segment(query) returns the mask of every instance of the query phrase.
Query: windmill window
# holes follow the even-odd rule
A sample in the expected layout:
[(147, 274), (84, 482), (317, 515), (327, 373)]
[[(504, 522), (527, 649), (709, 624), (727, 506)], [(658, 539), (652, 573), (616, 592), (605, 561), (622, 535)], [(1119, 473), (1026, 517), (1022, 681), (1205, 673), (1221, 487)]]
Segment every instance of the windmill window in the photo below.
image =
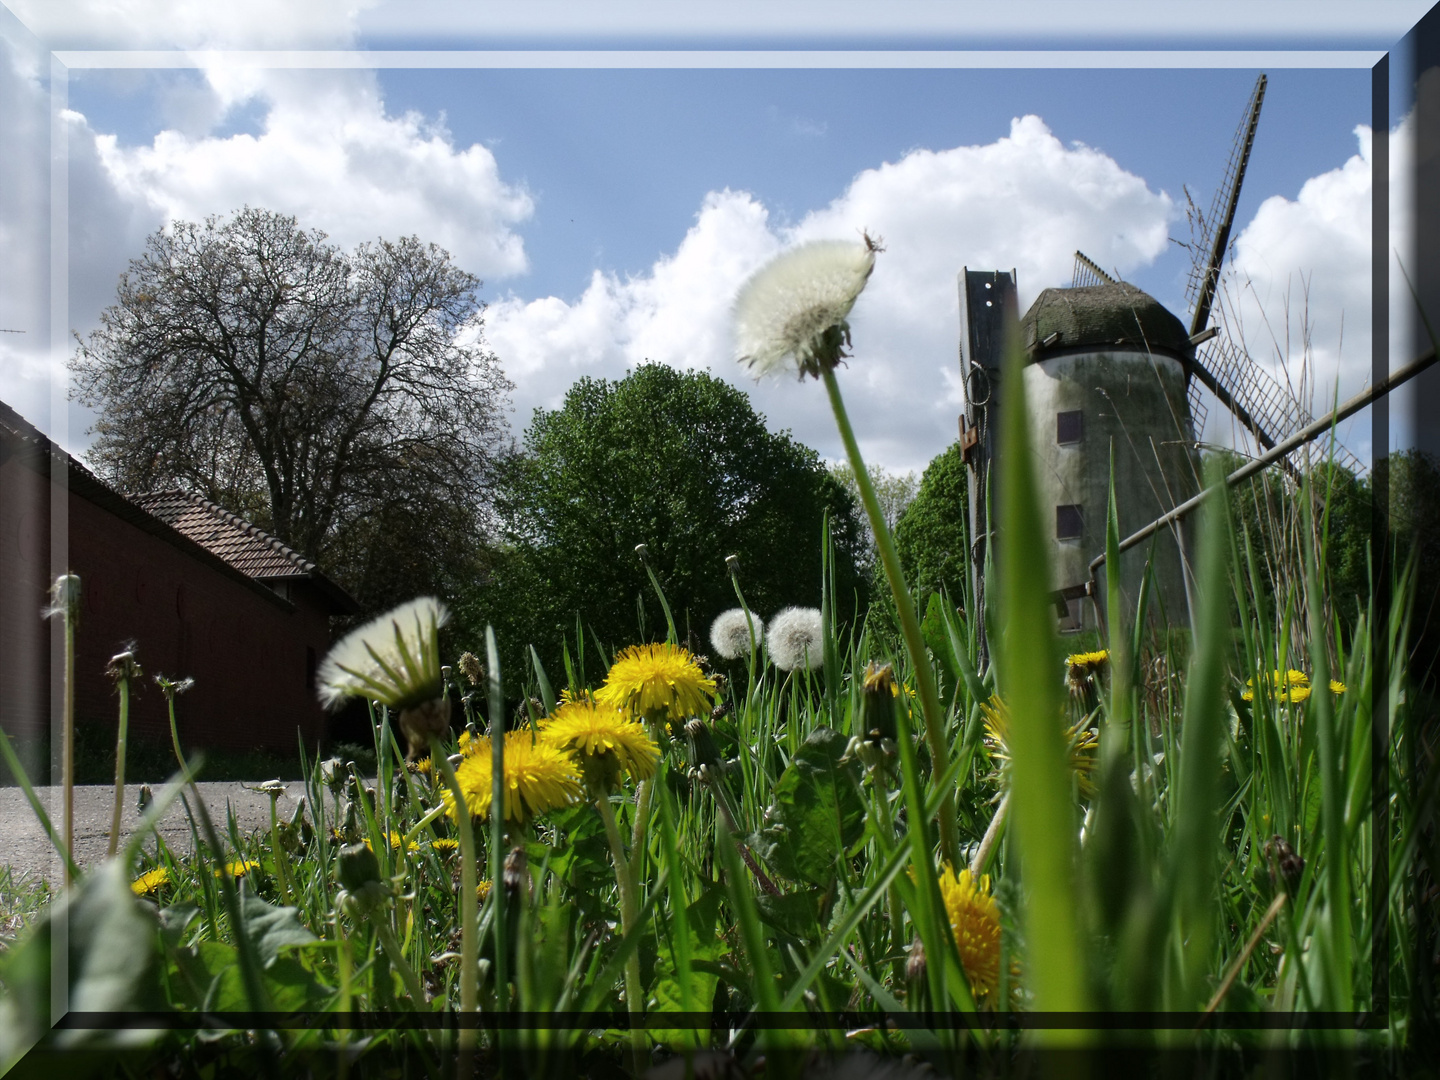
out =
[(1061, 411), (1057, 413), (1057, 443), (1062, 445), (1079, 443), (1083, 436), (1083, 413), (1079, 410), (1072, 411)]
[(1080, 539), (1083, 531), (1083, 520), (1080, 504), (1063, 504), (1056, 507), (1056, 533), (1057, 539), (1062, 540)]

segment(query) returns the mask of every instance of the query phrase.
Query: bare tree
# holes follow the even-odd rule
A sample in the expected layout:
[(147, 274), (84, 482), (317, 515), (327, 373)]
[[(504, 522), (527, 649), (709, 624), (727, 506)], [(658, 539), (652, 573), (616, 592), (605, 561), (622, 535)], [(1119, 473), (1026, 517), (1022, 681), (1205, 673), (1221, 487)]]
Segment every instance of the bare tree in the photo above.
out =
[(323, 559), (333, 548), (348, 561), (368, 559), (355, 549), (355, 535), (374, 535), (378, 523), (444, 506), (450, 539), (457, 510), (478, 529), (510, 385), (484, 343), (477, 279), (454, 265), (447, 252), (413, 238), (362, 244), (348, 255), (290, 217), (248, 207), (225, 219), (176, 223), (154, 235), (120, 280), (116, 300), (71, 361), (78, 400), (101, 411), (89, 459), (101, 475), (125, 491), (181, 485), (249, 516), (308, 557)]

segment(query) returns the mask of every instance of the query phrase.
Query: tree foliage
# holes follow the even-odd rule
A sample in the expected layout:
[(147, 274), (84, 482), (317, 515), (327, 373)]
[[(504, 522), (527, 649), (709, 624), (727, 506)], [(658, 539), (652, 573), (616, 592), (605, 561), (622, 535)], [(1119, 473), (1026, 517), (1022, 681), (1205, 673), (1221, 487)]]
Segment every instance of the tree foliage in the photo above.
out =
[(323, 565), (374, 605), (431, 582), (434, 570), (475, 549), (509, 384), (484, 343), (477, 279), (454, 265), (448, 253), (413, 237), (362, 244), (348, 254), (287, 216), (248, 207), (225, 219), (175, 223), (155, 234), (121, 277), (114, 303), (71, 362), (80, 401), (100, 411), (89, 459), (104, 478), (126, 491), (182, 486), (244, 515)]
[(499, 556), (493, 583), (476, 598), (475, 622), (502, 625), (510, 654), (532, 644), (553, 662), (564, 634), (573, 642), (577, 616), (609, 647), (663, 638), (667, 627), (635, 546), (644, 543), (684, 639), (705, 653), (710, 620), (737, 603), (724, 559), (737, 554), (747, 603), (764, 619), (789, 604), (818, 605), (821, 598), (820, 551), (823, 519), (830, 516), (842, 617), (848, 616), (861, 581), (856, 569), (858, 540), (852, 500), (813, 452), (784, 433), (771, 433), (742, 392), (704, 372), (679, 372), (662, 365), (643, 365), (616, 382), (584, 377), (571, 388), (559, 410), (536, 412), (519, 451), (502, 472), (496, 503), (507, 547)]
[(896, 529), (896, 546), (908, 584), (923, 593), (945, 591), (954, 603), (960, 603), (963, 595), (969, 549), (967, 524), (968, 498), (966, 471), (958, 442), (954, 443), (930, 462), (921, 478), (918, 491), (900, 519)]

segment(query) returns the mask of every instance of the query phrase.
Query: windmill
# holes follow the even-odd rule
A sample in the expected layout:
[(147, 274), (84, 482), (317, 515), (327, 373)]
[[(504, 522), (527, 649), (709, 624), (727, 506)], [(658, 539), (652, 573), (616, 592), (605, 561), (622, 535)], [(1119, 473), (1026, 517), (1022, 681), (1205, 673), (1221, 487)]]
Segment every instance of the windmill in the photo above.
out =
[[(1211, 319), (1241, 188), (1253, 145), (1267, 81), (1262, 73), (1255, 84), (1209, 215), (1193, 214), (1198, 233), (1187, 297), (1193, 304), (1189, 327), (1143, 291), (1110, 275), (1078, 251), (1070, 288), (1043, 290), (1019, 323), (1027, 362), (1023, 374), (1040, 498), (1053, 505), (1052, 584), (1061, 629), (1075, 631), (1095, 625), (1089, 559), (1103, 547), (1105, 512), (1113, 462), (1122, 537), (1151, 523), (1198, 491), (1197, 435), (1207, 419), (1202, 388), (1208, 389), (1266, 451), (1312, 420), (1301, 404)], [(1015, 273), (965, 270), (961, 271), (961, 366), (966, 399), (960, 446), (969, 468), (971, 535), (977, 538), (972, 583), (983, 604), (983, 544), (995, 528), (989, 472), (995, 449), (994, 420), (1001, 395), (999, 344), (1006, 310), (1015, 310)], [(1133, 599), (1147, 575), (1153, 583), (1152, 604), (1169, 623), (1186, 622), (1191, 604), (1187, 527), (1177, 522), (1117, 566), (1123, 592)]]
[[(1263, 73), (1258, 76), (1233, 144), (1223, 177), (1207, 215), (1192, 207), (1192, 226), (1197, 234), (1190, 245), (1192, 261), (1185, 297), (1192, 304), (1189, 331), (1197, 350), (1189, 371), (1188, 402), (1197, 435), (1203, 431), (1208, 413), (1200, 387), (1207, 388), (1251, 435), (1260, 449), (1265, 452), (1315, 420), (1298, 397), (1251, 357), (1243, 344), (1231, 339), (1221, 325), (1211, 325), (1224, 262), (1228, 252), (1234, 217), (1255, 137), (1268, 79)], [(1363, 464), (1345, 447), (1335, 446), (1335, 461), (1355, 472), (1363, 471)]]

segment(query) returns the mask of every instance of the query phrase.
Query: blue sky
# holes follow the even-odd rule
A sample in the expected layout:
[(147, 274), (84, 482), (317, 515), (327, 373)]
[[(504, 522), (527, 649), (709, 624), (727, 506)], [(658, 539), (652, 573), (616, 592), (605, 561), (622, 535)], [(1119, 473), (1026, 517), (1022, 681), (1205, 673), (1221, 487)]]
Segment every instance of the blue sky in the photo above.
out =
[[(1184, 184), (1207, 211), (1258, 70), (1009, 70), (994, 71), (474, 70), (381, 70), (379, 81), (389, 113), (413, 110), (446, 123), (457, 146), (479, 143), (493, 150), (507, 178), (533, 194), (537, 208), (522, 230), (532, 268), (505, 285), (524, 295), (579, 296), (594, 268), (639, 275), (676, 246), (707, 192), (727, 187), (755, 193), (781, 221), (794, 221), (835, 198), (856, 174), (913, 150), (988, 143), (1008, 133), (1011, 117), (1036, 113), (1063, 142), (1082, 141), (1179, 200)], [(1244, 223), (1269, 194), (1295, 195), (1306, 180), (1342, 162), (1355, 151), (1354, 127), (1369, 122), (1370, 76), (1366, 70), (1271, 70), (1262, 123), (1237, 216)], [(70, 103), (98, 131), (115, 133), (123, 145), (149, 144), (157, 132), (184, 120), (181, 101), (201, 89), (202, 75), (191, 71), (147, 73), (93, 71), (72, 78)], [(1135, 283), (1179, 306), (1189, 257), (1178, 249), (1132, 276)], [(214, 134), (259, 133), (267, 112), (255, 100), (224, 118)]]
[[(1082, 26), (1073, 7), (1033, 0), (1014, 9), (1031, 18), (960, 27), (948, 6), (912, 2), (880, 33), (873, 6), (841, 3), (790, 18), (776, 5), (701, 6), (710, 19), (673, 22), (672, 10), (636, 2), (611, 5), (612, 23), (569, 21), (554, 28), (520, 5), (426, 5), (318, 0), (301, 11), (275, 0), (233, 12), (186, 0), (152, 0), (150, 19), (120, 18), (106, 0), (5, 0), (0, 70), (19, 105), (9, 122), (33, 139), (32, 170), (0, 205), (8, 221), (44, 219), (48, 188), (47, 49), (210, 47), (198, 68), (109, 70), (74, 60), (69, 72), (69, 328), (87, 334), (145, 236), (171, 218), (223, 214), (247, 202), (293, 213), (345, 244), (411, 232), (443, 244), (486, 282), (487, 338), (516, 385), (512, 426), (518, 436), (535, 407), (553, 407), (576, 376), (616, 377), (642, 359), (710, 369), (746, 389), (773, 428), (786, 428), (833, 460), (840, 453), (822, 396), (793, 385), (754, 384), (734, 367), (728, 348), (728, 304), (740, 280), (786, 243), (877, 228), (891, 245), (855, 313), (857, 358), (845, 377), (868, 406), (856, 420), (867, 455), (895, 470), (919, 469), (952, 438), (960, 403), (955, 376), (955, 275), (963, 265), (1019, 269), (1022, 304), (1044, 286), (1066, 284), (1077, 245), (1182, 314), (1188, 255), (1169, 239), (1187, 239), (1182, 186), (1207, 210), (1258, 68), (1241, 66), (1116, 69), (473, 69), (282, 70), (245, 60), (242, 48), (996, 48), (1268, 48), (1269, 91), (1237, 221), (1236, 310), (1263, 364), (1298, 379), (1300, 349), (1273, 328), (1308, 288), (1315, 327), (1309, 357), (1325, 397), (1338, 374), (1343, 394), (1359, 388), (1368, 369), (1368, 67), (1289, 67), (1286, 49), (1383, 49), (1425, 5), (1383, 0), (1368, 21), (1341, 3), (1310, 4), (1303, 26), (1291, 4), (1232, 5), (1203, 19), (1182, 5), (1086, 4), (1093, 25)], [(43, 288), (46, 241), (32, 229), (32, 251), (0, 251), (16, 285), (0, 303), (0, 321), (34, 326), (27, 344), (53, 340)], [(0, 395), (44, 425), (60, 375), (57, 356), (0, 340), (15, 362), (0, 367)], [(89, 416), (73, 406), (55, 430), (80, 450)], [(1346, 435), (1365, 454), (1363, 423)]]

